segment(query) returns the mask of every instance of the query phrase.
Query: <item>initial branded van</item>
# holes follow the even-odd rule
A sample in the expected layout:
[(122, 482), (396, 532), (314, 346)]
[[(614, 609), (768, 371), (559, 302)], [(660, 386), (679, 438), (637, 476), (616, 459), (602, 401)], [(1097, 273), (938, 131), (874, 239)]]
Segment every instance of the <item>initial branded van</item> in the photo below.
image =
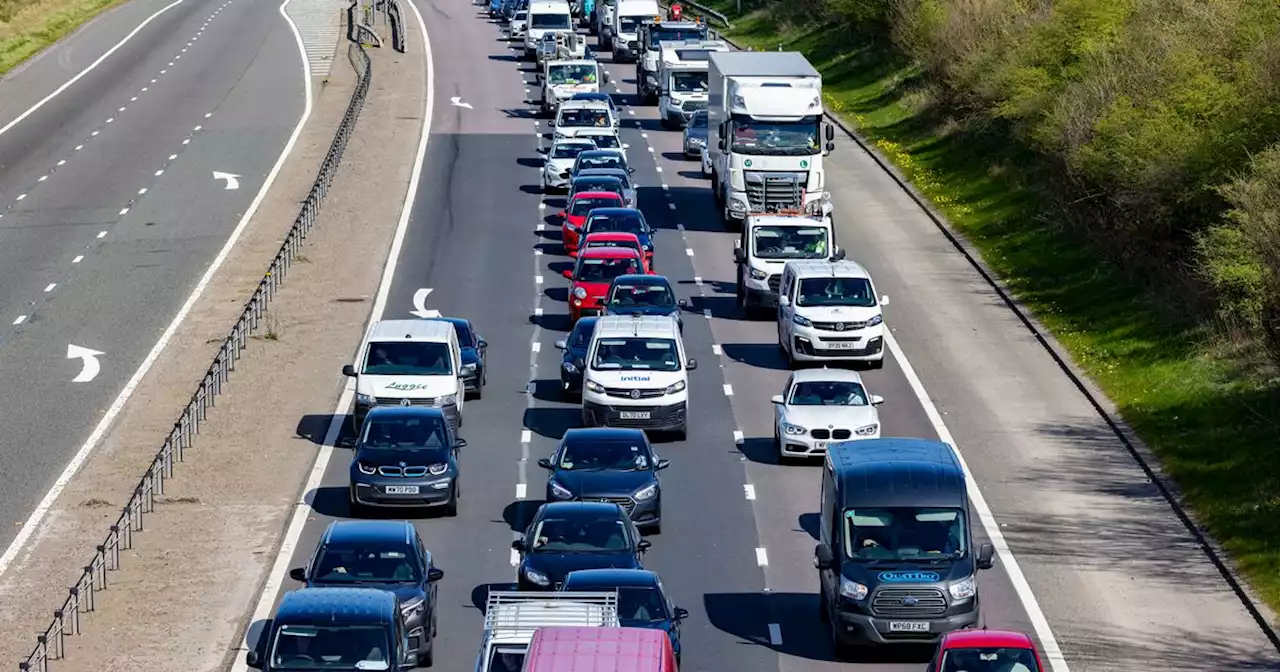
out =
[(687, 436), (688, 372), (696, 369), (697, 361), (687, 358), (678, 322), (672, 316), (604, 315), (598, 320), (586, 355), (582, 399), (583, 423), (589, 427), (622, 427), (656, 431), (673, 431), (681, 440)]
[(372, 324), (364, 349), (360, 352), (357, 365), (344, 365), (343, 375), (356, 378), (356, 395), (354, 405), (354, 423), (358, 429), (371, 408), (378, 406), (431, 406), (440, 408), (454, 429), (462, 425), (461, 413), (464, 401), (463, 365), (460, 346), (454, 325), (444, 320), (385, 320)]

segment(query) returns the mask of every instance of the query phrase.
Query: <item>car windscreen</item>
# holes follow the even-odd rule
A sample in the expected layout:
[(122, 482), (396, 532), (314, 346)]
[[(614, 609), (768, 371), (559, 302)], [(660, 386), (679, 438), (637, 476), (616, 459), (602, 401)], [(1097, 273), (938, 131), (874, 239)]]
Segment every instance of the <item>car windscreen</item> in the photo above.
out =
[(642, 20), (638, 17), (630, 17), (624, 16), (618, 18), (619, 27), (618, 32), (622, 34), (631, 34), (637, 32), (639, 23)]
[(603, 134), (599, 135), (590, 135), (584, 136), (594, 141), (598, 148), (603, 149), (621, 149), (621, 143), (617, 135), (609, 134)]
[(990, 647), (969, 647), (945, 651), (939, 672), (1042, 672), (1033, 651), (1025, 648)]
[(671, 89), (678, 93), (706, 93), (708, 90), (708, 73), (705, 71), (700, 72), (694, 71), (677, 71), (672, 74)]
[(622, 275), (633, 274), (640, 272), (637, 259), (632, 256), (621, 258), (583, 258), (579, 262), (575, 276), (575, 280), (586, 283), (609, 283), (615, 278)]
[(868, 406), (868, 395), (861, 384), (851, 381), (802, 381), (795, 385), (788, 403), (793, 406)]
[(873, 307), (878, 304), (869, 281), (863, 278), (815, 277), (801, 280), (795, 305), (803, 307), (826, 306), (863, 307)]
[(939, 560), (963, 557), (967, 551), (967, 540), (964, 511), (958, 508), (904, 507), (850, 508), (844, 512), (845, 540), (844, 552), (848, 558), (861, 561), (892, 560)]
[(571, 18), (569, 14), (555, 13), (546, 14), (540, 13), (536, 13), (531, 16), (529, 29), (559, 30), (571, 29)]
[(826, 258), (828, 253), (828, 238), (826, 229), (821, 227), (767, 226), (756, 226), (751, 229), (755, 257), (763, 259), (803, 259)]
[[(574, 180), (572, 192), (575, 194), (589, 192), (609, 192), (617, 195), (619, 200), (610, 200), (611, 205), (606, 207), (620, 207), (623, 202), (624, 185), (619, 179), (606, 176), (591, 176)], [(584, 213), (574, 213), (579, 215)]]
[(435, 415), (418, 417), (409, 417), (401, 415), (372, 414), (362, 431), (362, 435), (359, 444), (363, 447), (382, 450), (436, 450), (448, 448), (449, 441), (443, 417)]
[(569, 214), (575, 216), (584, 216), (593, 209), (605, 207), (617, 207), (619, 200), (610, 198), (598, 197), (587, 197), (583, 198), (575, 198), (569, 210)]
[(615, 153), (608, 153), (606, 154), (595, 154), (587, 156), (580, 156), (578, 160), (578, 167), (580, 170), (591, 169), (620, 169), (625, 170), (626, 164), (624, 157)]
[(665, 599), (660, 591), (655, 587), (639, 586), (641, 587), (621, 587), (617, 588), (618, 596), (618, 611), (620, 624), (624, 627), (644, 626), (669, 620), (670, 616)]
[(363, 373), (367, 375), (449, 375), (453, 373), (451, 358), (448, 346), (444, 343), (424, 342), (375, 342), (370, 344), (367, 354)]
[(609, 296), (608, 303), (612, 308), (625, 310), (627, 308), (664, 308), (675, 309), (676, 301), (670, 289), (665, 285), (653, 283), (615, 283)]
[(577, 109), (566, 109), (561, 112), (557, 125), (563, 127), (588, 127), (592, 126), (606, 128), (612, 125), (610, 116), (607, 110), (595, 108), (581, 108)]
[(575, 158), (581, 153), (595, 148), (594, 144), (582, 143), (557, 143), (554, 147), (552, 154), (552, 158), (557, 159), (568, 159)]
[(388, 634), (391, 626), (346, 624), (314, 625), (285, 625), (280, 626), (272, 643), (270, 665), (272, 669), (323, 670), (372, 670), (383, 671), (396, 669), (397, 665), (390, 661), (393, 651)]
[(579, 440), (566, 442), (556, 465), (560, 469), (574, 471), (598, 471), (602, 470), (633, 471), (649, 470), (651, 466), (648, 449), (639, 441), (614, 441)]
[(656, 338), (631, 337), (599, 339), (591, 368), (597, 370), (642, 370), (672, 372), (680, 370), (681, 364), (675, 341), (670, 339)]
[(538, 522), (531, 536), (531, 549), (533, 553), (569, 553), (626, 552), (630, 546), (625, 524), (630, 524), (616, 517), (605, 517), (585, 514), (580, 516), (549, 516)]
[(595, 65), (583, 64), (565, 64), (563, 65), (553, 65), (549, 68), (548, 79), (550, 85), (566, 85), (589, 84), (597, 82), (597, 69)]
[(628, 213), (624, 214), (612, 214), (591, 216), (583, 230), (587, 233), (606, 232), (629, 233), (639, 236), (644, 236), (649, 234), (648, 228), (642, 216), (638, 213)]
[(363, 543), (346, 545), (331, 543), (324, 546), (321, 554), (312, 570), (311, 578), (316, 581), (331, 583), (358, 584), (363, 583), (403, 583), (418, 582), (421, 578), (420, 567), (410, 554), (411, 547), (407, 544), (397, 545)]
[(458, 339), (460, 347), (465, 348), (471, 348), (476, 346), (473, 332), (468, 327), (465, 322), (449, 321), (453, 326)]

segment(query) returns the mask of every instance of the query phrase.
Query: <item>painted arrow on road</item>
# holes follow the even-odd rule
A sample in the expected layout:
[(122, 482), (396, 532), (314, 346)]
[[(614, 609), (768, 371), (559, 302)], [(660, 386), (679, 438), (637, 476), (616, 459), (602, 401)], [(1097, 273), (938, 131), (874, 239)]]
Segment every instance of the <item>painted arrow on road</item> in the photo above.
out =
[(212, 174), (214, 180), (226, 180), (226, 185), (224, 190), (235, 190), (239, 188), (239, 175), (215, 171)]
[(451, 98), (451, 105), (459, 107), (469, 109), (473, 109), (473, 107), (470, 103), (461, 102), (461, 97), (456, 96)]
[(429, 288), (423, 288), (416, 290), (413, 298), (414, 310), (410, 311), (413, 315), (422, 318), (433, 318), (442, 316), (438, 310), (426, 310), (425, 305), (426, 299), (433, 290)]
[(98, 357), (106, 353), (70, 344), (67, 347), (67, 359), (82, 359), (82, 367), (80, 373), (70, 382), (81, 383), (93, 381), (102, 369)]

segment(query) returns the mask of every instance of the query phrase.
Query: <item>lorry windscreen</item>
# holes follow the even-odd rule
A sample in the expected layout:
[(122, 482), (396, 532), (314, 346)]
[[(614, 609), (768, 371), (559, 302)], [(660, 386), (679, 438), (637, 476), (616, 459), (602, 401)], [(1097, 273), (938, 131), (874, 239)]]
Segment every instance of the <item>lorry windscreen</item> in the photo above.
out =
[(395, 666), (388, 662), (391, 651), (387, 626), (343, 624), (328, 624), (319, 626), (286, 624), (280, 627), (272, 644), (271, 669), (287, 670), (291, 669), (304, 670), (330, 669), (339, 670), (392, 670)]
[(853, 560), (939, 561), (964, 557), (967, 551), (967, 539), (964, 510), (957, 508), (912, 507), (848, 508), (844, 513), (846, 557)]
[(827, 230), (820, 227), (773, 226), (757, 226), (752, 229), (754, 255), (761, 259), (807, 259), (826, 258), (828, 250)]
[(731, 152), (739, 154), (754, 155), (815, 155), (821, 152), (819, 138), (819, 126), (816, 116), (797, 122), (769, 122), (738, 118), (733, 119)]
[(707, 30), (694, 30), (690, 29), (678, 30), (663, 30), (651, 29), (649, 33), (648, 49), (658, 49), (660, 42), (673, 41), (698, 40), (705, 40), (708, 35)]
[(639, 25), (643, 19), (648, 18), (648, 14), (643, 17), (635, 16), (627, 16), (619, 17), (619, 34), (633, 34), (637, 32)]
[(686, 72), (678, 71), (672, 73), (672, 78), (671, 87), (673, 91), (680, 93), (706, 93), (708, 90), (708, 72), (704, 71), (698, 71)]

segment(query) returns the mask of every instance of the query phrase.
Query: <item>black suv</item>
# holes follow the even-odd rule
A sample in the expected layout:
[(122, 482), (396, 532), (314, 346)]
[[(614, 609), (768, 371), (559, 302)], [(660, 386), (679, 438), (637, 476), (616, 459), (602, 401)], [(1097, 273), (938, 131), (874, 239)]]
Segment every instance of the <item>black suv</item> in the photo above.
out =
[(517, 572), (519, 591), (560, 589), (568, 573), (575, 570), (604, 568), (641, 569), (641, 557), (651, 546), (650, 542), (642, 539), (638, 529), (619, 504), (599, 502), (550, 502), (539, 507), (523, 538), (514, 541), (511, 546), (522, 554)]

